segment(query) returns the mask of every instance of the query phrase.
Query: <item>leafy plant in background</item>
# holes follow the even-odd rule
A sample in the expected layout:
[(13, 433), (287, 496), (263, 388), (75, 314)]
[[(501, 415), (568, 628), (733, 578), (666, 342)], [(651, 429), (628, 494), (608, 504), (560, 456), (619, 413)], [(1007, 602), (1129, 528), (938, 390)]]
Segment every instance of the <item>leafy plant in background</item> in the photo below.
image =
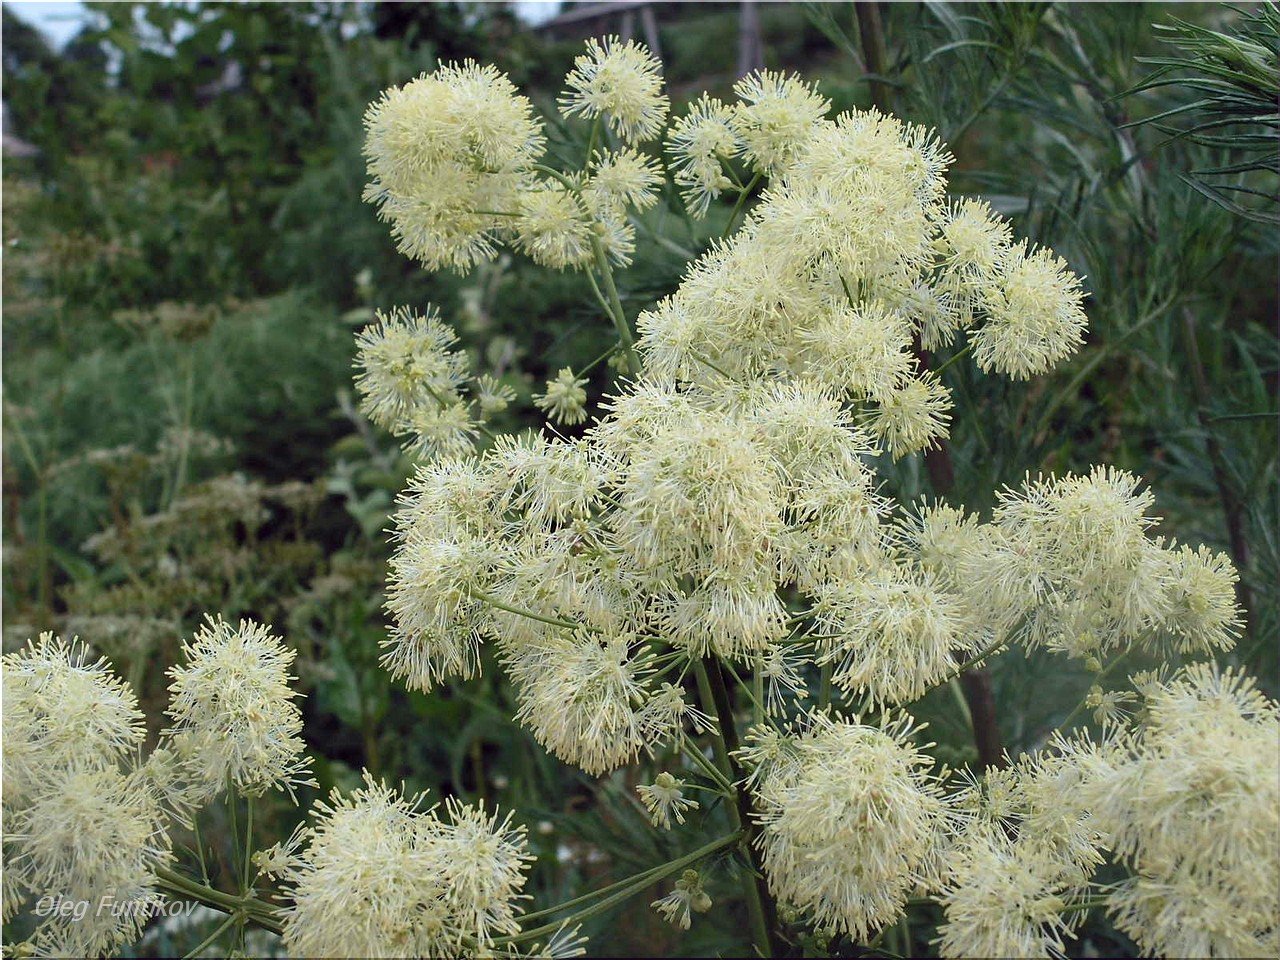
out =
[[(286, 948), (305, 955), (583, 954), (580, 925), (665, 879), (675, 886), (652, 907), (682, 930), (745, 913), (720, 949), (916, 952), (910, 911), (934, 916), (943, 955), (1048, 955), (1099, 908), (1148, 954), (1245, 954), (1275, 949), (1276, 707), (1243, 672), (1191, 659), (1233, 648), (1242, 626), (1230, 558), (1153, 534), (1152, 496), (1132, 473), (1112, 467), (1026, 480), (993, 496), (971, 450), (949, 447), (966, 405), (995, 410), (1080, 349), (1086, 326), (1081, 282), (1053, 252), (1016, 238), (1011, 224), (982, 201), (945, 196), (950, 154), (932, 134), (873, 109), (828, 118), (829, 101), (798, 78), (765, 71), (742, 79), (732, 103), (702, 97), (671, 125), (659, 66), (641, 46), (610, 39), (577, 59), (559, 104), (566, 124), (549, 132), (508, 78), (492, 67), (446, 66), (386, 92), (367, 112), (368, 190), (404, 252), (430, 266), (469, 270), (510, 245), (543, 267), (583, 273), (617, 340), (597, 361), (557, 373), (535, 401), (564, 430), (501, 433), (512, 386), (476, 369), (438, 313), (401, 307), (357, 337), (361, 408), (422, 461), (397, 514), (383, 666), (430, 697), (485, 670), (476, 708), (514, 715), (546, 749), (595, 776), (641, 761), (653, 774), (631, 801), (650, 817), (658, 856), (634, 877), (522, 914), (531, 838), (507, 816), (450, 798), (441, 810), (378, 781), (332, 795), (292, 837), (261, 850), (253, 818), (257, 797), (316, 785), (288, 669), (295, 656), (258, 623), (209, 620), (171, 668), (169, 723), (144, 762), (140, 713), (130, 688), (76, 647), (46, 636), (5, 660), (6, 814), (20, 825), (7, 839), (6, 916), (25, 897), (56, 889), (87, 900), (107, 891), (137, 908), (103, 919), (45, 918), (35, 948), (99, 951), (133, 940), (157, 891), (198, 900), (227, 915), (193, 953), (257, 926), (281, 933)], [(1010, 647), (1080, 666), (1097, 680), (1051, 735), (1007, 758), (937, 750), (910, 713)], [(625, 274), (670, 182), (694, 215), (729, 197), (724, 233), (657, 304), (631, 293)], [(171, 832), (223, 798), (231, 855), (215, 880), (197, 831), (195, 853), (175, 870)], [(918, 498), (920, 454), (937, 494), (952, 484), (975, 510)], [(864, 17), (861, 49), (880, 84), (887, 50)], [(980, 754), (992, 746), (972, 689), (950, 712), (971, 711)], [(594, 419), (587, 373), (616, 372)], [(1017, 62), (988, 101), (1017, 88)], [(667, 169), (647, 146), (665, 130)], [(1102, 728), (1096, 737), (1075, 722), (1089, 711)], [(487, 686), (499, 663), (513, 690)]]
[[(1280, 45), (1280, 9), (1274, 4), (1262, 4), (1254, 13), (1243, 13), (1233, 33), (1226, 33), (1175, 18), (1172, 23), (1155, 25), (1166, 41), (1179, 49), (1183, 56), (1145, 59), (1158, 67), (1154, 75), (1135, 87), (1133, 93), (1178, 84), (1200, 98), (1182, 103), (1143, 122), (1158, 123), (1162, 131), (1230, 156), (1232, 163), (1190, 170), (1184, 179), (1215, 202), (1244, 217), (1274, 224), (1280, 162), (1276, 133), (1280, 130), (1280, 82), (1277, 78), (1277, 50)], [(1246, 197), (1245, 203), (1232, 199), (1233, 195)], [(1261, 203), (1249, 202), (1250, 197), (1261, 199)]]

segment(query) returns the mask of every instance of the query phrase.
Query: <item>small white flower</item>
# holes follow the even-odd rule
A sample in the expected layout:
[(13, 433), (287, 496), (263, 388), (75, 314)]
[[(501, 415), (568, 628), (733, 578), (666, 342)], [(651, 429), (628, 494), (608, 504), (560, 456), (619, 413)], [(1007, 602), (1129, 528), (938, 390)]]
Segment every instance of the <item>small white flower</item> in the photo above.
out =
[(666, 921), (684, 930), (691, 929), (691, 912), (706, 913), (712, 906), (712, 899), (702, 888), (700, 874), (695, 870), (689, 869), (684, 871), (671, 893), (651, 903), (652, 907), (660, 913)]
[(584, 387), (588, 381), (575, 377), (571, 368), (562, 368), (554, 379), (547, 381), (545, 392), (534, 399), (535, 405), (546, 412), (550, 418), (564, 425), (575, 425), (586, 420), (587, 416), (585, 404), (587, 397)]
[(684, 796), (685, 781), (675, 777), (665, 771), (659, 773), (653, 784), (638, 785), (637, 790), (645, 807), (649, 812), (653, 826), (670, 830), (672, 817), (680, 824), (685, 823), (684, 812), (700, 807), (698, 803)]

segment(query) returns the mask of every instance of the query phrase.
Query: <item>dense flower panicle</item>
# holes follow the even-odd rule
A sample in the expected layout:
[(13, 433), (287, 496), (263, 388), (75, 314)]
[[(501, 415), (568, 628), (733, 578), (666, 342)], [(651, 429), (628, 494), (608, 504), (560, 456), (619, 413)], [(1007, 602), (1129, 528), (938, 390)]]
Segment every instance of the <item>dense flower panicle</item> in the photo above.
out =
[(706, 583), (689, 592), (674, 590), (663, 591), (655, 599), (655, 624), (674, 646), (683, 650), (691, 657), (701, 657), (710, 652), (737, 659), (759, 654), (782, 640), (786, 634), (787, 612), (777, 595), (777, 581), (764, 576), (718, 578), (711, 574)]
[(1008, 221), (996, 215), (983, 200), (965, 199), (952, 205), (940, 227), (937, 245), (944, 273), (943, 286), (952, 295), (958, 298), (968, 319), (977, 307), (982, 293), (1000, 284), (1013, 247), (1012, 230)]
[[(38, 955), (88, 956), (111, 952), (138, 939), (149, 907), (158, 898), (153, 871), (171, 857), (160, 796), (144, 773), (135, 769), (137, 752), (144, 737), (143, 716), (132, 688), (113, 673), (105, 660), (92, 658), (86, 645), (45, 633), (21, 650), (3, 658), (4, 918), (7, 923), (31, 896), (56, 895), (67, 901), (87, 901), (92, 907), (79, 918), (55, 911), (38, 920), (31, 944)], [(92, 909), (105, 897), (113, 898), (120, 911)]]
[(469, 63), (447, 64), (402, 86), (389, 89), (365, 113), (365, 151), (370, 179), (364, 198), (379, 205), (379, 217), (389, 221), (401, 252), (432, 269), (447, 267), (462, 271), (494, 256), (497, 241), (510, 227), (504, 214), (513, 212), (545, 145), (540, 122), (533, 117), (531, 105), (496, 68)]
[(1038, 850), (1010, 839), (999, 829), (984, 828), (971, 831), (962, 843), (948, 850), (946, 868), (948, 886), (942, 898), (945, 920), (939, 929), (938, 945), (940, 956), (951, 958), (987, 957), (1046, 958), (1065, 955), (1064, 937), (1069, 936), (1079, 918), (1063, 912), (1068, 903), (1063, 895), (1067, 888), (1060, 866)]
[(1185, 653), (1230, 648), (1238, 631), (1239, 613), (1230, 589), (1235, 574), (1225, 557), (1179, 550), (1150, 535), (1152, 497), (1132, 474), (1109, 467), (1097, 467), (1088, 474), (1026, 481), (1021, 489), (1002, 492), (991, 523), (978, 528), (977, 544), (958, 558), (958, 577), (973, 606), (987, 610), (1002, 629), (1010, 630), (1031, 646), (1044, 645), (1081, 657), (1105, 654), (1139, 644), (1157, 649), (1168, 645)]
[[(1271, 957), (1280, 952), (1280, 941), (1275, 932), (1275, 899), (1251, 897), (1244, 904), (1237, 898), (1238, 888), (1233, 885), (1206, 884), (1197, 871), (1185, 870), (1164, 879), (1140, 875), (1127, 880), (1109, 897), (1108, 908), (1118, 928), (1134, 940), (1145, 955), (1175, 957)], [(1258, 911), (1258, 907), (1273, 911), (1270, 919)], [(1273, 874), (1267, 882), (1275, 883)]]
[(454, 330), (440, 320), (439, 310), (429, 306), (423, 316), (415, 315), (406, 307), (395, 308), (387, 314), (377, 313), (374, 325), (357, 334), (356, 386), (361, 396), (361, 409), (372, 422), (396, 434), (409, 433), (412, 418), (419, 410), (438, 411), (441, 407), (458, 401), (460, 388), (470, 374), (466, 354), (453, 349), (458, 341)]
[(882, 567), (861, 579), (834, 587), (818, 595), (815, 621), (818, 627), (818, 662), (834, 664), (832, 681), (843, 689), (868, 695), (873, 705), (911, 702), (947, 677), (954, 668), (953, 653), (963, 660), (965, 655), (976, 651), (981, 634), (961, 599), (943, 588), (935, 576), (908, 568)]
[(584, 422), (587, 418), (585, 404), (588, 397), (584, 388), (588, 381), (575, 377), (571, 368), (560, 369), (555, 379), (547, 381), (544, 393), (534, 399), (535, 405), (546, 412), (549, 418), (563, 425), (570, 426)]
[(424, 796), (406, 797), (376, 782), (366, 773), (365, 787), (343, 797), (336, 789), (327, 802), (318, 803), (316, 820), (298, 836), (308, 847), (290, 861), (282, 876), (293, 901), (284, 913), (284, 942), (292, 954), (302, 956), (368, 957), (457, 956), (474, 955), (489, 947), (495, 936), (517, 932), (516, 910), (530, 857), (523, 828), (515, 828), (505, 819), (451, 800), (442, 819), (434, 808), (423, 810)]
[(977, 516), (940, 502), (931, 505), (923, 504), (905, 513), (898, 521), (895, 532), (904, 547), (923, 570), (941, 577), (949, 588), (961, 592), (961, 579), (957, 576), (963, 559), (974, 555), (982, 547), (982, 529)]
[(635, 624), (641, 613), (633, 579), (617, 567), (610, 547), (592, 536), (587, 524), (575, 521), (566, 528), (542, 535), (530, 530), (522, 542), (512, 547), (504, 577), (494, 585), (492, 597), (495, 604), (491, 625), (486, 627), (486, 638), (495, 640), (506, 649), (520, 649), (524, 644), (539, 643), (558, 630), (573, 629), (577, 623), (612, 635)]
[(955, 836), (940, 848), (938, 885), (945, 918), (937, 939), (942, 956), (1050, 957), (1063, 955), (1064, 941), (1083, 916), (1067, 908), (1087, 897), (1091, 878), (1102, 860), (1102, 838), (1088, 809), (1089, 785), (1110, 769), (1116, 746), (1111, 742), (1096, 744), (1084, 737), (1068, 741), (1057, 735), (1042, 752), (1023, 756), (1006, 768), (989, 768), (981, 778), (965, 773), (970, 783), (950, 799)]
[(431, 852), (437, 859), (451, 914), (457, 917), (461, 933), (476, 944), (488, 944), (495, 934), (512, 934), (519, 930), (516, 914), (517, 902), (525, 897), (521, 892), (526, 880), (525, 871), (534, 857), (528, 853), (525, 827), (512, 825), (511, 815), (489, 814), (452, 796), (445, 803), (445, 826), (435, 837)]
[(979, 300), (988, 318), (973, 334), (974, 358), (984, 372), (997, 371), (1015, 379), (1026, 379), (1045, 372), (1075, 351), (1082, 343), (1087, 321), (1082, 305), (1083, 295), (1080, 279), (1070, 272), (1065, 261), (1045, 249), (1029, 250), (1025, 240), (1011, 251), (1000, 285), (985, 288)]
[(911, 331), (904, 318), (881, 303), (867, 303), (856, 309), (845, 302), (838, 302), (799, 337), (805, 350), (804, 375), (836, 390), (861, 398), (880, 400), (899, 390), (915, 365), (910, 353)]
[(594, 38), (587, 39), (587, 52), (575, 59), (573, 70), (566, 76), (565, 83), (568, 90), (559, 100), (560, 109), (567, 116), (579, 115), (587, 119), (604, 118), (615, 135), (629, 145), (655, 139), (665, 123), (670, 103), (662, 88), (662, 64), (643, 45), (610, 36), (601, 41)]
[(416, 533), (410, 528), (390, 561), (387, 607), (393, 618), (393, 628), (383, 647), (382, 663), (395, 678), (403, 678), (411, 689), (428, 691), (444, 678), (455, 676), (465, 680), (478, 671), (480, 634), (490, 607), (473, 594), (488, 578), (496, 558), (496, 545), (477, 536), (464, 534), (435, 536)]
[[(1107, 466), (1002, 491), (988, 523), (942, 503), (901, 511), (881, 488), (876, 460), (919, 454), (947, 437), (953, 398), (922, 358), (966, 336), (980, 370), (1022, 380), (1048, 372), (1084, 342), (1083, 284), (1052, 251), (1032, 247), (981, 199), (946, 199), (951, 155), (932, 132), (870, 109), (827, 118), (830, 102), (797, 79), (763, 71), (740, 80), (734, 106), (703, 96), (671, 128), (664, 146), (676, 184), (695, 217), (738, 182), (734, 160), (768, 183), (739, 228), (690, 264), (678, 288), (637, 317), (640, 367), (576, 440), (529, 434), (476, 451), (460, 380), (432, 413), (467, 444), (435, 445), (451, 455), (419, 472), (399, 513), (387, 605), (395, 621), (383, 662), (417, 689), (478, 671), (482, 643), (493, 643), (517, 690), (518, 718), (551, 753), (598, 775), (709, 726), (668, 671), (709, 655), (751, 670), (771, 725), (754, 729), (739, 753), (756, 806), (765, 876), (782, 909), (860, 941), (896, 920), (914, 891), (935, 891), (946, 914), (937, 940), (945, 955), (1051, 956), (1064, 950), (1108, 845), (1137, 875), (1110, 894), (1111, 913), (1145, 950), (1174, 953), (1257, 952), (1274, 940), (1276, 905), (1264, 878), (1280, 868), (1259, 838), (1276, 832), (1275, 741), (1275, 709), (1233, 678), (1195, 669), (1172, 683), (1143, 679), (1145, 730), (1126, 733), (1135, 694), (1096, 686), (1085, 700), (1107, 732), (1102, 742), (1059, 738), (946, 796), (906, 716), (871, 725), (812, 712), (787, 722), (823, 665), (845, 698), (879, 709), (919, 699), (972, 657), (1015, 642), (1101, 663), (1134, 647), (1186, 655), (1230, 649), (1241, 627), (1228, 558), (1153, 538), (1152, 496), (1133, 474)], [(484, 235), (509, 237), (540, 264), (579, 268), (599, 253), (625, 264), (636, 244), (630, 214), (655, 204), (661, 171), (635, 144), (658, 135), (668, 112), (658, 65), (640, 46), (592, 41), (568, 78), (562, 111), (609, 125), (623, 147), (593, 153), (580, 170), (541, 181), (524, 165), (519, 197), (500, 209), (519, 213)], [(534, 401), (553, 421), (572, 426), (587, 421), (587, 383), (564, 369)], [(638, 791), (656, 826), (667, 828), (697, 806), (676, 777), (664, 773)], [(702, 903), (693, 877), (653, 906), (682, 928)], [(477, 906), (459, 936), (507, 921)], [(1214, 923), (1227, 910), (1189, 902), (1200, 881), (1207, 905), (1240, 904), (1240, 916)], [(481, 868), (460, 883), (479, 904)]]
[(803, 242), (811, 258), (836, 268), (847, 284), (901, 282), (919, 275), (935, 259), (931, 241), (935, 223), (944, 213), (945, 171), (953, 159), (929, 131), (872, 110), (847, 112), (819, 128), (782, 181), (778, 190), (767, 195), (759, 218), (771, 240)]
[[(927, 859), (943, 823), (945, 810), (939, 784), (926, 770), (932, 761), (911, 742), (913, 730), (909, 716), (888, 719), (879, 727), (835, 720), (824, 714), (810, 713), (810, 728), (789, 744), (768, 747), (779, 759), (764, 762), (766, 769), (754, 793), (761, 827), (760, 843), (768, 886), (781, 904), (803, 912), (818, 925), (862, 941), (901, 915), (911, 891), (923, 880)], [(749, 762), (761, 758), (755, 736), (750, 736), (743, 757)]]
[(5, 810), (11, 812), (42, 788), (49, 770), (74, 766), (86, 768), (115, 767), (140, 746), (145, 733), (137, 699), (129, 685), (113, 673), (104, 658), (92, 659), (86, 646), (74, 639), (69, 642), (46, 632), (23, 649), (3, 657), (3, 786)]
[(750, 73), (735, 83), (734, 92), (740, 99), (729, 118), (732, 129), (741, 144), (741, 153), (753, 170), (771, 175), (781, 173), (803, 148), (813, 131), (823, 120), (831, 106), (830, 101), (816, 92), (813, 86), (794, 76), (763, 70)]
[(680, 189), (690, 214), (697, 218), (705, 217), (711, 202), (734, 184), (725, 172), (725, 164), (742, 149), (735, 130), (733, 111), (720, 100), (704, 95), (689, 105), (687, 113), (672, 124), (666, 136), (666, 152), (670, 158), (675, 182)]
[[(149, 908), (160, 900), (154, 872), (172, 859), (161, 802), (141, 776), (124, 772), (117, 766), (101, 766), (74, 761), (47, 770), (39, 793), (15, 809), (6, 803), (6, 874), (14, 874), (26, 888), (36, 894), (60, 896), (64, 902), (87, 902), (90, 908), (79, 917), (54, 911), (37, 926), (33, 943), (38, 956), (97, 956), (137, 941), (149, 917)], [(97, 909), (105, 900), (107, 909)]]
[(500, 530), (499, 505), (507, 490), (505, 482), (495, 474), (492, 453), (488, 459), (479, 459), (470, 457), (442, 458), (422, 464), (399, 499), (400, 510), (395, 516), (397, 538), (402, 540), (410, 537), (447, 538), (480, 537), (497, 534)]
[(782, 570), (804, 591), (814, 593), (831, 584), (859, 578), (869, 569), (887, 560), (890, 556), (886, 536), (890, 501), (876, 492), (876, 477), (862, 464), (829, 463), (798, 475), (788, 506), (788, 515), (794, 522), (779, 539)]
[(303, 755), (302, 720), (288, 669), (297, 654), (272, 635), (268, 627), (243, 619), (237, 628), (222, 619), (210, 619), (183, 648), (184, 664), (169, 669), (171, 702), (167, 714), (173, 723), (165, 732), (177, 755), (198, 759), (208, 796), (215, 796), (230, 784), (244, 795), (258, 796), (270, 789), (292, 790), (296, 786), (315, 783), (308, 775), (310, 759)]
[(781, 530), (778, 481), (764, 450), (743, 423), (729, 415), (708, 408), (666, 428), (654, 423), (649, 441), (634, 451), (615, 496), (621, 508), (608, 515), (620, 546), (631, 561), (645, 569), (674, 576), (689, 573), (705, 576), (709, 571), (730, 579), (759, 569), (760, 561), (766, 557), (770, 537)]
[(519, 510), (527, 519), (549, 530), (573, 520), (586, 520), (602, 503), (604, 483), (603, 472), (590, 445), (582, 441), (549, 441), (545, 436), (499, 437), (487, 457), (493, 471), (489, 476), (503, 476), (504, 488), (496, 499), (497, 508)]
[(931, 286), (919, 279), (909, 284), (899, 286), (896, 293), (898, 309), (910, 318), (913, 328), (919, 337), (921, 348), (926, 351), (935, 351), (950, 344), (960, 329), (969, 325), (974, 318), (960, 297), (947, 290), (942, 283)]
[(605, 639), (584, 631), (572, 636), (559, 632), (509, 652), (505, 659), (521, 704), (516, 719), (528, 726), (537, 740), (552, 753), (594, 775), (634, 760), (642, 750), (652, 750), (658, 742), (646, 736), (650, 731), (643, 712), (648, 693), (644, 682), (652, 669), (649, 657), (643, 649), (634, 651), (628, 637)]
[(1152, 955), (1193, 956), (1271, 956), (1280, 946), (1280, 893), (1274, 879), (1280, 875), (1280, 755), (1280, 709), (1241, 674), (1206, 663), (1189, 667), (1171, 681), (1153, 686), (1146, 701), (1146, 721), (1089, 791), (1090, 809), (1111, 847), (1132, 866), (1134, 873), (1109, 904), (1120, 928)]

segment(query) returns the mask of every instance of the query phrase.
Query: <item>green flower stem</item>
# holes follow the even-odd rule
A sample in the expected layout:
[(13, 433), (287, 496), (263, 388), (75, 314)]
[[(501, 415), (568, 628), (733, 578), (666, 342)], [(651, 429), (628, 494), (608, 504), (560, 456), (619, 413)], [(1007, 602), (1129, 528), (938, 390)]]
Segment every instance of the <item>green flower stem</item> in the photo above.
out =
[(580, 923), (607, 910), (660, 880), (687, 867), (691, 864), (720, 850), (740, 842), (744, 836), (741, 830), (711, 842), (684, 856), (594, 892), (526, 917), (523, 919), (557, 912), (570, 906), (613, 891), (593, 905), (566, 918), (509, 936), (494, 939), (493, 946), (502, 945), (526, 941), (553, 934), (567, 926)]
[(970, 341), (965, 346), (950, 357), (935, 369), (934, 372), (939, 378), (943, 372), (949, 367), (970, 353), (973, 345)]
[(840, 273), (839, 278), (846, 297), (847, 302), (852, 309), (856, 310), (859, 305), (845, 277)]
[(751, 876), (744, 878), (744, 891), (751, 920), (753, 945), (764, 956), (783, 956), (783, 948), (776, 938), (776, 911), (767, 886), (754, 842), (758, 831), (750, 815), (750, 801), (745, 791), (737, 786), (744, 779), (733, 756), (738, 747), (737, 732), (731, 704), (719, 662), (712, 654), (694, 664), (700, 696), (707, 711), (714, 710), (718, 720), (719, 734), (712, 739), (717, 759), (726, 777), (734, 786), (734, 804), (728, 806), (731, 822), (741, 832), (743, 852), (751, 866)]
[(696, 351), (690, 350), (690, 355), (696, 360), (727, 379), (732, 380), (733, 378), (730, 374), (707, 357)]
[(270, 904), (251, 896), (237, 897), (196, 882), (170, 869), (161, 867), (156, 869), (155, 875), (162, 889), (179, 897), (194, 900), (219, 911), (233, 915), (242, 914), (244, 919), (277, 934), (283, 933), (283, 927), (278, 917), (278, 910)]
[(819, 709), (825, 709), (831, 703), (833, 667), (833, 663), (829, 661), (822, 665), (820, 674)]
[(1113, 672), (1116, 667), (1126, 659), (1132, 647), (1116, 657), (1095, 675), (1089, 689), (1069, 714), (1055, 727), (1053, 732), (1063, 732), (1069, 729), (1072, 722), (1085, 710), (1090, 690)]
[(234, 923), (243, 919), (242, 914), (236, 912), (227, 915), (226, 919), (216, 927), (208, 937), (186, 954), (186, 958), (194, 958), (213, 943)]
[(1097, 908), (1106, 907), (1109, 902), (1107, 898), (1094, 898), (1067, 905), (1063, 908), (1062, 913), (1081, 912), (1085, 912)]
[(595, 153), (601, 126), (601, 115), (597, 115), (593, 121), (591, 126), (584, 167), (590, 164)]
[(242, 894), (249, 895), (251, 891), (252, 871), (252, 857), (253, 849), (252, 845), (254, 806), (252, 796), (246, 796), (246, 819), (245, 842), (243, 864)]
[(534, 164), (532, 169), (545, 175), (556, 181), (561, 185), (575, 193), (579, 192), (577, 184), (571, 179), (559, 171), (541, 164)]
[(715, 765), (710, 762), (694, 745), (685, 751), (688, 756), (695, 758), (698, 766), (723, 790), (726, 797), (733, 799), (735, 789)]
[[(242, 871), (241, 865), (237, 863), (237, 856), (239, 852), (239, 834), (238, 815), (236, 800), (237, 796), (234, 782), (229, 774), (226, 780), (226, 801), (231, 839), (229, 845), (229, 867), (233, 877), (237, 877)], [(242, 889), (241, 894), (246, 893)]]
[(201, 879), (205, 885), (209, 885), (209, 876), (203, 846), (203, 842), (200, 829), (198, 816), (193, 816), (192, 823), (192, 830), (201, 871)]
[(969, 659), (958, 666), (935, 685), (935, 687), (955, 680), (966, 671), (978, 665), (1007, 645), (1007, 641), (1001, 638), (991, 644)]
[(748, 197), (763, 178), (763, 173), (757, 172), (747, 185), (741, 189), (737, 200), (733, 208), (727, 225), (721, 239), (727, 239), (734, 230), (738, 217)]
[(607, 360), (617, 349), (616, 345), (610, 345), (608, 349), (583, 367), (576, 371), (577, 376), (581, 377), (601, 363)]
[[(754, 684), (747, 684), (732, 665), (726, 662), (722, 665), (731, 673), (734, 679), (752, 703), (756, 711), (759, 721), (766, 722), (775, 729), (779, 729), (777, 723), (769, 716), (762, 701), (762, 694), (757, 694), (754, 689)], [(753, 680), (760, 680), (760, 675), (758, 669)]]
[(615, 326), (627, 356), (630, 370), (633, 375), (638, 375), (640, 371), (640, 364), (634, 348), (634, 340), (624, 312), (614, 278), (612, 268), (600, 236), (593, 231), (591, 239), (593, 253), (602, 277), (605, 292), (608, 297)]
[[(614, 320), (613, 308), (606, 299), (592, 269), (586, 269), (584, 272), (589, 281), (596, 299), (599, 304), (611, 321), (617, 323)], [(616, 344), (613, 349), (617, 348)]]
[(536, 613), (532, 611), (507, 604), (481, 590), (471, 587), (467, 592), (472, 597), (482, 601), (497, 609), (550, 625), (572, 630), (582, 629), (591, 632), (598, 632), (598, 630), (586, 624), (577, 623)]

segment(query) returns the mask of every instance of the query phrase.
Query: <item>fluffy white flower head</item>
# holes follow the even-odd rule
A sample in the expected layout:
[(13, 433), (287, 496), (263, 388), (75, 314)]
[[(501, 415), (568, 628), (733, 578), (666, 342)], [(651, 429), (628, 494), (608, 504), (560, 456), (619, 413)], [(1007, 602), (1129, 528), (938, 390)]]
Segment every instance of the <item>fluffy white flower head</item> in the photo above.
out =
[(633, 144), (650, 140), (657, 136), (665, 122), (670, 103), (662, 88), (662, 65), (643, 45), (610, 36), (601, 41), (591, 37), (587, 42), (587, 52), (575, 59), (574, 68), (564, 79), (568, 91), (559, 98), (560, 109), (567, 116), (580, 115), (587, 119), (604, 118), (613, 132), (626, 143)]
[(545, 145), (540, 122), (533, 117), (531, 105), (496, 68), (469, 63), (444, 65), (399, 87), (390, 88), (367, 109), (365, 153), (370, 179), (364, 198), (379, 205), (379, 217), (389, 221), (401, 252), (432, 269), (449, 267), (461, 272), (496, 255), (496, 242), (508, 226), (500, 214), (513, 211), (521, 191)]
[[(810, 729), (786, 746), (774, 746), (785, 758), (768, 764), (756, 792), (764, 867), (769, 887), (782, 904), (806, 914), (817, 924), (863, 940), (901, 915), (911, 890), (923, 879), (926, 860), (941, 824), (944, 808), (937, 782), (925, 771), (932, 761), (911, 742), (912, 724), (905, 714), (878, 727), (835, 720), (822, 713), (809, 714)], [(754, 738), (749, 738), (744, 758), (753, 759)]]
[(287, 789), (306, 784), (315, 785), (308, 774), (311, 759), (303, 755), (301, 712), (294, 701), (300, 695), (291, 689), (288, 668), (296, 655), (264, 626), (245, 619), (236, 627), (221, 619), (210, 619), (183, 648), (183, 663), (169, 669), (171, 702), (167, 713), (173, 724), (166, 732), (178, 754), (196, 760), (211, 797), (229, 785), (249, 796), (261, 795), (269, 789)]

